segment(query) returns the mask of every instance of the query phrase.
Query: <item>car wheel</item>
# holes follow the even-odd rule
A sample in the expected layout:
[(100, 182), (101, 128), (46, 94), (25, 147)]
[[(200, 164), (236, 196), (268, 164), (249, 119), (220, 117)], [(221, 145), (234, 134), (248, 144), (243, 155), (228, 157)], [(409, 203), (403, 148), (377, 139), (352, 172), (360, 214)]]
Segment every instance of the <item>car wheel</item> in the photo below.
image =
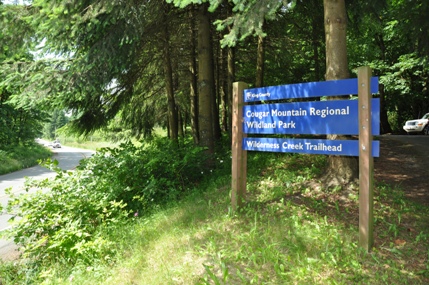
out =
[(429, 124), (427, 124), (423, 130), (423, 134), (425, 135), (429, 135)]

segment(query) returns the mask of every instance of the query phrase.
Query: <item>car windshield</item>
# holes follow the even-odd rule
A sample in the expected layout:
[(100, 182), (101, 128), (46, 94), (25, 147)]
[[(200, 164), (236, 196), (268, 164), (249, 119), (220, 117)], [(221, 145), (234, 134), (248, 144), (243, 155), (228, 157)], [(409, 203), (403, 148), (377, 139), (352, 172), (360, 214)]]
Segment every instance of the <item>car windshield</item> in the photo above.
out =
[(429, 119), (429, 113), (425, 114), (422, 118), (423, 119)]

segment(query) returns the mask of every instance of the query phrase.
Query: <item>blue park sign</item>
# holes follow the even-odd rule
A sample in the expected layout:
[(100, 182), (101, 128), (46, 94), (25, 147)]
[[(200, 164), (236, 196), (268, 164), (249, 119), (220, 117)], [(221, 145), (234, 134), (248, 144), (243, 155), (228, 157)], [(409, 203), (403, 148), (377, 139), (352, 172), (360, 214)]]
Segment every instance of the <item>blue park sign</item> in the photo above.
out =
[[(304, 83), (248, 89), (244, 90), (243, 94), (245, 102), (253, 102), (264, 101), (260, 104), (243, 106), (243, 133), (252, 134), (300, 134), (323, 135), (331, 134), (346, 135), (359, 135), (359, 119), (358, 100), (336, 100), (266, 104), (267, 101), (328, 96), (354, 95), (358, 93), (358, 82), (356, 78), (352, 79)], [(243, 138), (243, 150), (251, 150), (281, 152), (290, 152), (357, 156), (359, 148), (357, 141), (280, 139), (274, 138)], [(371, 100), (371, 121), (372, 135), (380, 135), (379, 117), (380, 113), (380, 100), (375, 98)], [(378, 93), (378, 77), (371, 77), (371, 93)], [(379, 142), (373, 142), (373, 156), (379, 156)]]
[[(331, 155), (359, 157), (359, 245), (368, 252), (372, 247), (374, 242), (373, 233), (374, 224), (373, 205), (373, 157), (379, 157), (380, 141), (374, 141), (372, 136), (380, 133), (379, 121), (380, 111), (380, 100), (371, 98), (373, 94), (378, 92), (378, 78), (371, 76), (371, 70), (368, 66), (358, 67), (358, 78), (341, 80), (292, 84), (249, 89), (245, 89), (247, 84), (243, 82), (237, 82), (233, 84), (232, 111), (232, 138), (231, 151), (232, 155), (231, 192), (231, 199), (232, 211), (243, 205), (247, 182), (247, 151), (258, 151)], [(286, 134), (305, 135), (358, 135), (358, 139), (346, 139), (338, 140), (320, 139), (318, 137), (308, 138), (306, 136), (282, 137)], [(358, 95), (358, 99), (354, 96), (349, 96), (350, 100), (325, 100), (326, 96)], [(258, 137), (246, 137), (245, 133), (254, 134)], [(318, 97), (324, 97), (320, 99), (308, 100)], [(303, 98), (307, 100), (294, 100)]]

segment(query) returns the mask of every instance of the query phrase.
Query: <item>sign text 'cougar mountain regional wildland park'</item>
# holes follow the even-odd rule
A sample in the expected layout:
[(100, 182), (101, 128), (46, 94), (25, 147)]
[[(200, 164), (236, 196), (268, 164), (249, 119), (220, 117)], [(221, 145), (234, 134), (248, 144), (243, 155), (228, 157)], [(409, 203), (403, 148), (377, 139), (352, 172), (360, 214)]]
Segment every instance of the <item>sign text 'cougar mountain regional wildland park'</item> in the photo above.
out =
[[(243, 132), (250, 134), (331, 134), (354, 135), (359, 134), (358, 113), (358, 100), (330, 100), (328, 101), (321, 101), (303, 102), (247, 105), (243, 107)], [(372, 135), (378, 135), (380, 131), (378, 120), (380, 107), (380, 99), (372, 99)]]

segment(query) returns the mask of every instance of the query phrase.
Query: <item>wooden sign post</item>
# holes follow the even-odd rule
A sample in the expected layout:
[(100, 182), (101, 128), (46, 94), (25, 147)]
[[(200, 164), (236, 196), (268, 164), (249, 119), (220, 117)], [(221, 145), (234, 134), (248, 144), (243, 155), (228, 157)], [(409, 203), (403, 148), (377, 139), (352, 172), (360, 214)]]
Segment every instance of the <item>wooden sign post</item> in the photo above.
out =
[[(232, 183), (231, 202), (233, 212), (242, 205), (246, 192), (247, 160), (247, 150), (317, 154), (359, 156), (359, 245), (368, 252), (373, 245), (373, 157), (379, 156), (379, 141), (373, 142), (373, 136), (380, 133), (379, 119), (380, 107), (380, 100), (371, 96), (378, 91), (378, 77), (371, 77), (371, 69), (366, 66), (358, 68), (358, 78), (294, 84), (247, 89), (247, 84), (240, 82), (234, 83), (233, 88), (232, 125)], [(306, 134), (312, 135), (329, 134), (358, 135), (360, 140), (335, 140), (265, 137), (259, 135)], [(358, 100), (339, 100), (267, 103), (271, 101), (329, 96), (353, 95), (358, 95)], [(260, 136), (248, 138), (245, 134), (257, 134)], [(244, 105), (248, 102), (260, 103)]]
[(371, 103), (370, 81), (371, 75), (371, 70), (368, 66), (358, 68), (358, 86), (359, 126), (359, 245), (368, 252), (373, 245), (373, 167), (372, 144)]
[(243, 149), (242, 143), (245, 136), (243, 133), (243, 91), (249, 86), (245, 83), (241, 82), (234, 82), (233, 85), (232, 112), (232, 183), (231, 202), (232, 210), (235, 211), (237, 207), (241, 206), (246, 193), (247, 173), (247, 151)]

